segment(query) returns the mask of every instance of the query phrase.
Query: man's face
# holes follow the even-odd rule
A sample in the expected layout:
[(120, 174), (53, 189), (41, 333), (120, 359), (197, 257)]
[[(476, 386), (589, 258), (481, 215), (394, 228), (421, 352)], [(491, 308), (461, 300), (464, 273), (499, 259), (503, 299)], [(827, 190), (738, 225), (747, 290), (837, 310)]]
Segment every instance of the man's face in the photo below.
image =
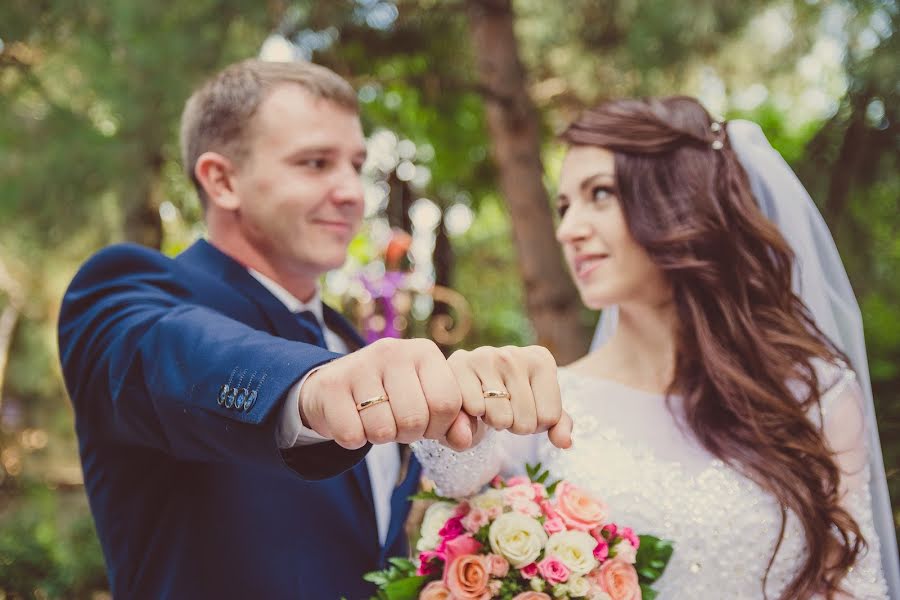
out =
[(278, 271), (313, 280), (328, 271), (339, 267), (345, 262), (348, 245), (358, 230), (364, 214), (363, 190), (360, 171), (366, 157), (365, 142), (358, 114), (327, 100), (315, 97), (297, 84), (285, 84), (276, 88), (265, 98), (252, 122), (248, 143), (248, 155), (236, 169), (235, 192), (240, 200), (239, 217), (241, 235)]

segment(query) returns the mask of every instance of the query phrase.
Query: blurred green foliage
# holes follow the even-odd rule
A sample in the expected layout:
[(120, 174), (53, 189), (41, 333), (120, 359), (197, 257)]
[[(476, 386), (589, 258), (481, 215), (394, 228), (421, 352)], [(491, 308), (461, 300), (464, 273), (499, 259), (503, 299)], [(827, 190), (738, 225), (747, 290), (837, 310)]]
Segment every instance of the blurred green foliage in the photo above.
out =
[[(534, 336), (525, 314), (507, 212), (496, 188), (484, 120), (482, 92), (475, 80), (464, 2), (431, 0), (277, 0), (260, 4), (218, 0), (134, 2), (130, 0), (59, 1), (6, 0), (0, 6), (0, 358), (0, 441), (0, 597), (88, 597), (104, 587), (102, 561), (80, 488), (72, 419), (55, 356), (55, 320), (61, 295), (79, 263), (102, 245), (127, 238), (177, 253), (201, 230), (199, 206), (178, 165), (177, 128), (181, 105), (191, 89), (220, 65), (255, 54), (270, 33), (279, 32), (314, 59), (349, 77), (359, 89), (366, 131), (385, 127), (433, 152), (430, 183), (417, 191), (445, 209), (462, 202), (472, 208), (476, 217), (469, 231), (452, 238), (451, 285), (468, 299), (476, 320), (464, 346), (530, 343)], [(584, 105), (609, 96), (681, 93), (698, 95), (714, 110), (758, 121), (819, 203), (833, 231), (863, 310), (882, 437), (893, 497), (900, 498), (900, 238), (900, 77), (898, 73), (898, 6), (895, 0), (756, 0), (738, 3), (697, 0), (676, 4), (643, 0), (515, 1), (517, 33), (532, 96), (540, 112), (546, 135), (547, 185), (552, 188), (560, 153), (551, 136)], [(164, 222), (158, 210), (165, 201), (175, 208), (175, 216)], [(4, 339), (3, 315), (12, 315), (14, 326)]]

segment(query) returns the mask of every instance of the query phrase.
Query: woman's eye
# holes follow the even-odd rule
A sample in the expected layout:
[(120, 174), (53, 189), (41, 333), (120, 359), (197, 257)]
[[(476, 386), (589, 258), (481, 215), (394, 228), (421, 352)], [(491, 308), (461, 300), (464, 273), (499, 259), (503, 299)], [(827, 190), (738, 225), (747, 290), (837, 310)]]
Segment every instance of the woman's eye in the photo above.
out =
[(597, 186), (591, 190), (592, 199), (596, 201), (604, 201), (612, 198), (614, 194), (612, 188), (605, 186)]
[(562, 219), (567, 211), (569, 207), (568, 204), (558, 204), (556, 208), (557, 214), (560, 219)]

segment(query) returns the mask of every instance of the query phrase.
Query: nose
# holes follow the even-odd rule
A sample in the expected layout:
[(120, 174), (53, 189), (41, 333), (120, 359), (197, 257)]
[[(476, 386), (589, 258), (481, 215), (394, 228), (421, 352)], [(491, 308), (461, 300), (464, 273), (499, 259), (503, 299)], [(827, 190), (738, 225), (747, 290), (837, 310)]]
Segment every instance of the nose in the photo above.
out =
[(364, 190), (361, 176), (353, 164), (348, 164), (341, 168), (336, 170), (332, 190), (332, 199), (337, 203), (344, 205), (357, 205), (361, 207), (364, 203)]
[(584, 219), (579, 217), (579, 211), (577, 205), (573, 205), (567, 209), (558, 226), (556, 232), (556, 237), (559, 243), (564, 245), (569, 244), (579, 244), (588, 238), (592, 233), (592, 229), (589, 223)]

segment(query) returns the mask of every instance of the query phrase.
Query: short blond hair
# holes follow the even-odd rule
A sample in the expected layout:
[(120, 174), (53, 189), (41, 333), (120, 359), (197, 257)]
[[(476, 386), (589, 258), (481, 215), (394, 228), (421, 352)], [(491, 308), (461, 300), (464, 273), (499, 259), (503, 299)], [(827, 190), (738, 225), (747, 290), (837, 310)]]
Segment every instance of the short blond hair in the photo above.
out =
[(180, 132), (181, 157), (184, 171), (195, 187), (204, 208), (207, 200), (203, 189), (194, 172), (197, 159), (206, 151), (218, 152), (238, 164), (247, 157), (252, 120), (262, 102), (275, 87), (286, 83), (298, 84), (316, 97), (323, 98), (358, 114), (358, 103), (355, 91), (347, 81), (329, 69), (307, 62), (271, 62), (254, 59), (249, 59), (228, 66), (203, 84), (187, 101), (181, 117)]

